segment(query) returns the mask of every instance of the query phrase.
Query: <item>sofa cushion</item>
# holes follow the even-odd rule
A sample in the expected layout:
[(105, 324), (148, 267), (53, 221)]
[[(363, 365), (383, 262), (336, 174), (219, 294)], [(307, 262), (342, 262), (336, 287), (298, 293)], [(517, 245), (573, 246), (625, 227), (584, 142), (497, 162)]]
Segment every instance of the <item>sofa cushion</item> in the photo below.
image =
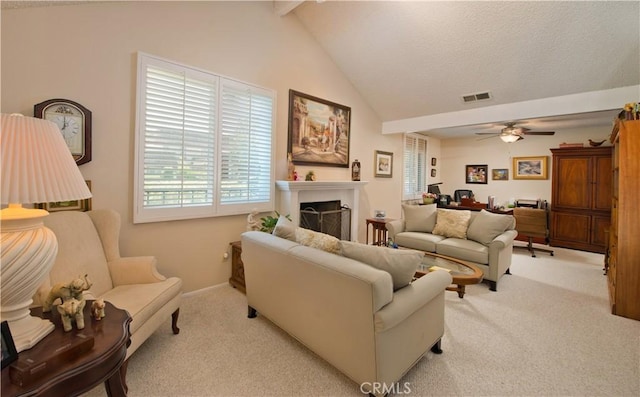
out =
[(481, 264), (489, 264), (489, 247), (474, 241), (470, 240), (455, 238), (448, 238), (436, 244), (436, 253), (446, 256), (452, 257), (463, 260)]
[(296, 242), (309, 247), (320, 249), (333, 254), (340, 254), (340, 240), (333, 236), (326, 234), (298, 227), (295, 231)]
[(467, 231), (471, 215), (471, 211), (467, 210), (457, 210), (437, 209), (437, 220), (432, 232), (434, 234), (449, 237), (464, 239), (467, 237)]
[(400, 246), (427, 252), (436, 252), (436, 244), (445, 239), (445, 237), (429, 233), (419, 232), (404, 232), (396, 234), (394, 242)]
[(296, 227), (291, 220), (287, 219), (287, 217), (281, 214), (276, 224), (272, 233), (275, 236), (283, 238), (296, 242)]
[(342, 255), (348, 258), (356, 260), (387, 272), (391, 275), (393, 282), (393, 287), (394, 291), (404, 287), (411, 283), (417, 268), (421, 261), (424, 254), (422, 252), (411, 250), (402, 250), (368, 245), (346, 241), (340, 241)]
[(478, 242), (485, 245), (489, 245), (493, 239), (508, 229), (513, 223), (513, 215), (494, 214), (482, 209), (470, 223), (467, 232), (467, 238)]
[(437, 208), (436, 204), (424, 205), (413, 205), (403, 204), (402, 206), (404, 214), (405, 226), (405, 230), (411, 232), (426, 232), (431, 233), (436, 223)]

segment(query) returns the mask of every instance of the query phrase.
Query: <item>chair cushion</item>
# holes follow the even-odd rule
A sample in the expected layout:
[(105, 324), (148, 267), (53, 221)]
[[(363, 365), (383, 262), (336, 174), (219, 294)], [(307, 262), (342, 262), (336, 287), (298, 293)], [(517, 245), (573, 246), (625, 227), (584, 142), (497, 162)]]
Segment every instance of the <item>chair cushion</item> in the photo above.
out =
[(405, 230), (409, 232), (426, 232), (431, 233), (436, 223), (437, 208), (436, 204), (424, 205), (413, 205), (403, 204), (402, 206), (404, 215), (405, 225)]
[(166, 304), (181, 292), (182, 284), (182, 280), (175, 277), (171, 277), (161, 282), (145, 284), (134, 284), (118, 286), (98, 297), (110, 302), (115, 306), (121, 309), (127, 310), (132, 319), (130, 326), (130, 330), (132, 334)]
[(394, 291), (404, 287), (411, 283), (416, 270), (422, 259), (424, 254), (422, 252), (411, 250), (402, 250), (376, 246), (367, 245), (353, 242), (340, 241), (342, 255), (348, 258), (356, 260), (381, 270), (388, 272), (392, 278)]
[(276, 224), (272, 233), (276, 236), (290, 240), (296, 242), (296, 227), (291, 220), (287, 219), (286, 216), (281, 215), (278, 220)]
[(436, 252), (436, 244), (445, 239), (445, 237), (429, 233), (417, 232), (404, 232), (396, 234), (394, 242), (400, 246), (428, 252)]
[(485, 245), (489, 245), (493, 239), (508, 229), (513, 223), (513, 215), (494, 214), (484, 210), (481, 210), (474, 218), (471, 222), (467, 230), (467, 238), (478, 242)]
[(489, 248), (486, 246), (477, 242), (470, 240), (454, 238), (448, 238), (436, 244), (436, 253), (443, 255), (452, 257), (463, 260), (481, 264), (489, 264)]
[(467, 210), (457, 210), (437, 209), (437, 221), (432, 233), (434, 234), (443, 236), (463, 239), (467, 238), (467, 230), (471, 216), (471, 211)]

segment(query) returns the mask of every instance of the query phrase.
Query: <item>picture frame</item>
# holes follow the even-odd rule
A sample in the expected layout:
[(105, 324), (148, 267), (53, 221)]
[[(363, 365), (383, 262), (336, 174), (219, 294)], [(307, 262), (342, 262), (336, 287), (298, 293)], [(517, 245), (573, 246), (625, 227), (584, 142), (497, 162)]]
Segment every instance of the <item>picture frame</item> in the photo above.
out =
[(431, 166), (436, 166), (437, 162), (437, 160), (434, 156), (432, 159), (431, 157)]
[(393, 153), (384, 151), (376, 150), (374, 155), (375, 177), (382, 177), (391, 178), (393, 169)]
[(18, 359), (18, 353), (9, 328), (7, 321), (2, 321), (0, 325), (1, 331), (1, 369), (3, 369)]
[(494, 180), (505, 181), (509, 179), (509, 170), (505, 168), (506, 169), (492, 169), (492, 180)]
[[(49, 212), (66, 211), (78, 211), (83, 212), (91, 210), (92, 203), (90, 198), (86, 199), (57, 202), (41, 203), (36, 203), (34, 206), (39, 209), (43, 209)], [(85, 180), (85, 183), (91, 192), (91, 180)]]
[(488, 167), (485, 163), (485, 165), (465, 165), (465, 180), (467, 184), (487, 184), (488, 172)]
[(526, 157), (513, 157), (513, 164), (512, 171), (514, 180), (544, 180), (548, 179), (548, 156), (530, 156)]
[(350, 130), (351, 108), (349, 107), (293, 90), (289, 90), (288, 151), (291, 155), (293, 164), (298, 165), (310, 165), (349, 168)]
[(431, 172), (431, 177), (436, 177), (436, 169), (432, 169)]

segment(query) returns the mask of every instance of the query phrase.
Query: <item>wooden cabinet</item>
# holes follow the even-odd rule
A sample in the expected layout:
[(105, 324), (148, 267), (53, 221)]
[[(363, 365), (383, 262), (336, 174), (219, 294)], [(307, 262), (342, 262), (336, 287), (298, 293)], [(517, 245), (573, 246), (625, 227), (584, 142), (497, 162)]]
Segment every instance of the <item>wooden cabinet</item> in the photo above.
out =
[(242, 251), (241, 241), (236, 241), (231, 243), (230, 243), (232, 250), (231, 261), (232, 267), (231, 272), (231, 276), (228, 282), (235, 288), (236, 288), (244, 293), (246, 293), (244, 269), (241, 257)]
[(565, 148), (551, 149), (553, 155), (550, 245), (594, 252), (604, 253), (606, 249), (606, 240), (605, 233), (609, 226), (611, 214), (612, 168), (612, 146), (587, 148)]
[(613, 314), (640, 320), (640, 245), (638, 241), (640, 234), (640, 213), (638, 209), (640, 202), (640, 120), (634, 121), (621, 121), (614, 128), (612, 135), (612, 141), (614, 145), (612, 179), (612, 202), (611, 225), (609, 232), (609, 243), (607, 261), (607, 274), (611, 309)]

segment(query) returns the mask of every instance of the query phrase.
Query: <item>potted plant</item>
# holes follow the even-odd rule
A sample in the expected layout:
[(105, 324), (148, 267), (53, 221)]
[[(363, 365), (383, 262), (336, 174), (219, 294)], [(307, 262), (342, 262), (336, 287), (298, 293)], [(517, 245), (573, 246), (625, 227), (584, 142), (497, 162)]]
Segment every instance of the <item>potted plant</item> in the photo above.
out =
[(436, 198), (437, 198), (437, 195), (434, 193), (424, 192), (426, 193), (422, 193), (423, 203), (426, 204), (432, 204), (434, 203)]
[[(267, 215), (269, 216), (263, 217), (261, 219), (261, 226), (260, 231), (270, 233), (272, 233), (277, 223), (280, 216), (280, 214), (276, 211), (274, 211), (275, 216)], [(285, 217), (289, 220), (291, 220), (290, 215), (285, 215)]]

